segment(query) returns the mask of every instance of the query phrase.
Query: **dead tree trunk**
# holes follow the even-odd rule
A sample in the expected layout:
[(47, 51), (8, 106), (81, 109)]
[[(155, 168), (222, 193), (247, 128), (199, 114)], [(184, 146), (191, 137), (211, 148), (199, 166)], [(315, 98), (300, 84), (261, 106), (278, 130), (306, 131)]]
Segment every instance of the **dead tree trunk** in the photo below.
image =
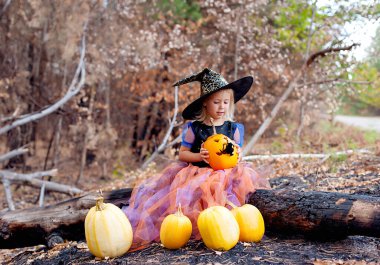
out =
[[(256, 206), (262, 213), (268, 230), (312, 236), (331, 240), (350, 235), (363, 235), (380, 237), (380, 197), (374, 197), (362, 195), (353, 195), (337, 193), (319, 192), (301, 192), (286, 190), (258, 190), (249, 196), (248, 202)], [(87, 195), (71, 199), (51, 206), (7, 212), (0, 215), (0, 248), (6, 248), (40, 244), (52, 245), (52, 241), (75, 240), (84, 239), (84, 220), (88, 211), (93, 205), (98, 194), (92, 193)], [(105, 202), (111, 202), (120, 207), (122, 202), (126, 202), (131, 193), (131, 189), (122, 189), (109, 192), (104, 194)]]

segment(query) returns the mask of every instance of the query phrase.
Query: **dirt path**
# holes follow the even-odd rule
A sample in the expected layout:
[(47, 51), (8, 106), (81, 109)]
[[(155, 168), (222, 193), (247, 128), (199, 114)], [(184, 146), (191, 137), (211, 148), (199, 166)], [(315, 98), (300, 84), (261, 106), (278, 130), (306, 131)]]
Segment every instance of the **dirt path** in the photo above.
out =
[(339, 115), (335, 116), (334, 121), (344, 123), (344, 124), (357, 127), (370, 130), (374, 130), (380, 132), (380, 117), (371, 117), (351, 116), (350, 116)]

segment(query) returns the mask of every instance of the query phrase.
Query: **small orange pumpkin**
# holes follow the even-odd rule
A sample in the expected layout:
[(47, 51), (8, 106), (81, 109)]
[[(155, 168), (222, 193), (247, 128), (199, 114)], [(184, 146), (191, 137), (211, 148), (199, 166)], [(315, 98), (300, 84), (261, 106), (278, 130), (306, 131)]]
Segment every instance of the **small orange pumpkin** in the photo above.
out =
[(178, 208), (176, 213), (166, 216), (161, 225), (160, 232), (160, 238), (161, 242), (166, 248), (171, 249), (178, 249), (184, 246), (189, 240), (192, 233), (192, 224), (189, 218), (183, 214), (181, 209), (181, 205), (179, 204)]
[(264, 219), (260, 211), (254, 206), (250, 204), (245, 204), (239, 207), (228, 201), (228, 204), (234, 208), (231, 211), (239, 225), (240, 231), (239, 240), (243, 242), (254, 242), (256, 243), (260, 241), (264, 235), (265, 231)]
[(213, 127), (214, 134), (208, 137), (204, 143), (204, 148), (208, 150), (209, 154), (209, 165), (215, 170), (227, 169), (230, 168), (235, 167), (238, 162), (238, 148), (234, 142), (228, 137), (222, 134), (217, 134), (215, 127), (213, 123), (213, 119), (210, 119), (211, 123)]

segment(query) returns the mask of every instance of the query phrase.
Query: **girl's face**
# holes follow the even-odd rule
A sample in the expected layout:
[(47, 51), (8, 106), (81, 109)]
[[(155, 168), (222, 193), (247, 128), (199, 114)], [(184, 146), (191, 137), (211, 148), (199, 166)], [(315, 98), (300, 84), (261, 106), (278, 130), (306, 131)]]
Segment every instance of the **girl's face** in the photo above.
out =
[(207, 115), (209, 116), (216, 120), (224, 119), (226, 115), (228, 115), (229, 108), (230, 108), (231, 101), (232, 95), (231, 97), (232, 91), (230, 90), (222, 90), (217, 92), (216, 92), (211, 95), (204, 101), (203, 106), (205, 107)]

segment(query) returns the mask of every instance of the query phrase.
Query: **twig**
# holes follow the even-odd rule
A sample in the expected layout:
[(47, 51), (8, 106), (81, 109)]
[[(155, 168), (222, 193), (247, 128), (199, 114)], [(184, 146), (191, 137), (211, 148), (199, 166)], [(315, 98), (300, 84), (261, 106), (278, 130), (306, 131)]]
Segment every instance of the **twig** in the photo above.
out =
[(60, 151), (59, 152), (60, 144), (60, 139), (62, 127), (62, 122), (63, 118), (62, 115), (60, 115), (58, 121), (58, 123), (55, 137), (54, 146), (54, 154), (53, 167), (56, 167), (57, 165), (58, 164)]
[(180, 133), (175, 139), (166, 145), (168, 147), (170, 147), (177, 143), (180, 143), (181, 141), (182, 136)]
[(7, 202), (8, 206), (8, 207), (11, 211), (15, 210), (15, 207), (13, 202), (12, 197), (10, 186), (10, 181), (4, 177), (3, 176), (2, 180), (6, 197)]
[(43, 171), (30, 173), (28, 174), (16, 173), (11, 171), (5, 170), (0, 170), (0, 175), (13, 176), (17, 179), (16, 175), (18, 176), (22, 176), (22, 180), (28, 180), (38, 178), (40, 178), (44, 176), (56, 176), (58, 172), (58, 170), (57, 169), (53, 169), (51, 170)]
[(174, 95), (175, 102), (174, 111), (172, 119), (170, 123), (170, 125), (163, 140), (161, 144), (147, 160), (143, 163), (142, 167), (143, 169), (147, 167), (155, 158), (158, 154), (167, 148), (167, 142), (169, 138), (174, 127), (176, 121), (176, 117), (178, 112), (178, 86), (175, 86), (175, 97)]
[(4, 5), (0, 12), (0, 17), (4, 14), (7, 8), (11, 2), (11, 0), (7, 0)]
[(88, 147), (87, 147), (90, 135), (90, 124), (93, 123), (93, 112), (94, 106), (93, 108), (96, 92), (94, 88), (91, 88), (90, 91), (89, 105), (87, 115), (85, 122), (87, 129), (84, 136), (83, 143), (83, 148), (81, 152), (81, 157), (80, 170), (79, 174), (75, 183), (78, 184), (80, 180), (81, 179), (82, 179), (86, 163), (86, 160)]
[[(299, 125), (297, 131), (297, 138), (299, 139), (303, 130), (304, 126), (304, 119), (307, 108), (307, 97), (309, 93), (305, 87), (302, 87), (301, 90), (302, 91), (302, 95), (300, 98), (300, 106), (299, 121)], [(316, 1), (314, 1), (312, 11), (312, 15), (310, 23), (309, 31), (308, 35), (306, 52), (304, 56), (305, 59), (309, 57), (310, 53), (311, 43), (313, 35), (313, 29), (315, 16), (317, 7), (316, 5)], [(307, 79), (307, 75), (305, 71), (303, 73), (304, 77), (302, 82), (305, 83)]]
[(307, 86), (315, 84), (320, 84), (336, 82), (339, 83), (347, 83), (360, 84), (367, 85), (373, 83), (373, 82), (368, 81), (350, 80), (343, 79), (337, 78), (332, 78), (334, 79), (318, 80), (309, 82), (301, 84), (297, 87), (302, 86)]
[(3, 162), (12, 158), (16, 156), (24, 154), (28, 152), (29, 150), (25, 148), (19, 148), (14, 150), (13, 150), (0, 156), (0, 162)]
[(332, 155), (342, 155), (346, 154), (363, 153), (371, 153), (371, 152), (365, 149), (359, 149), (357, 150), (351, 150), (341, 151), (333, 153), (327, 154), (297, 154), (295, 153), (291, 154), (287, 154), (267, 155), (258, 155), (244, 156), (242, 159), (246, 161), (255, 160), (277, 159), (290, 158), (324, 158), (323, 161), (325, 161), (325, 158), (329, 158)]
[[(20, 117), (15, 121), (10, 124), (0, 128), (0, 135), (5, 133), (10, 130), (14, 128), (25, 124), (42, 118), (54, 112), (67, 102), (74, 96), (78, 93), (83, 86), (85, 82), (85, 64), (84, 60), (86, 47), (85, 46), (85, 34), (82, 38), (82, 43), (80, 59), (74, 77), (70, 86), (68, 90), (64, 96), (59, 100), (52, 105), (46, 107), (39, 111), (35, 113), (31, 113), (24, 115)], [(78, 78), (80, 79), (78, 83)]]
[(44, 205), (45, 188), (46, 187), (45, 183), (43, 183), (43, 184), (40, 191), (39, 202), (39, 207), (43, 207)]
[(326, 54), (334, 52), (337, 52), (347, 50), (351, 50), (353, 47), (361, 45), (357, 43), (353, 43), (352, 45), (346, 47), (342, 47), (332, 48), (334, 47), (327, 48), (323, 50), (317, 52), (311, 55), (306, 62), (306, 65), (309, 66), (314, 62), (317, 57), (322, 57), (326, 56)]

